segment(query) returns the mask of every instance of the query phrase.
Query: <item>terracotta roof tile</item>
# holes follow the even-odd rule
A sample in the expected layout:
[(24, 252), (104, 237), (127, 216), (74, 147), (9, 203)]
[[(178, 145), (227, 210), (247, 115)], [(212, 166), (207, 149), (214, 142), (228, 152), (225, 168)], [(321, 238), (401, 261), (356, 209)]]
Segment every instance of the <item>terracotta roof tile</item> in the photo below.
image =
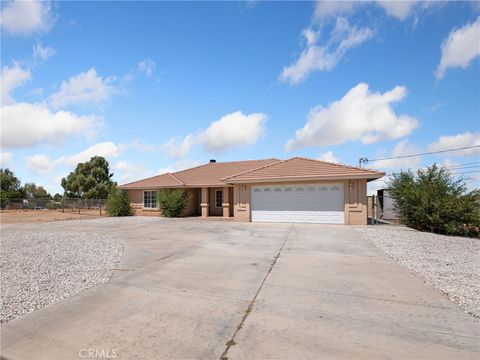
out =
[(190, 187), (213, 186), (226, 186), (220, 179), (237, 173), (256, 168), (279, 161), (278, 159), (263, 159), (261, 160), (253, 160), (229, 162), (223, 162), (209, 163), (181, 171), (176, 172), (172, 174), (168, 173), (126, 184), (120, 186), (120, 188), (129, 189), (138, 189), (160, 187)]
[(285, 160), (272, 159), (210, 163), (173, 173), (167, 173), (123, 185), (119, 188), (128, 189), (142, 189), (167, 187), (200, 187), (225, 186), (225, 184), (240, 182), (251, 182), (293, 180), (302, 180), (356, 178), (377, 179), (385, 176), (382, 172), (345, 165), (298, 157)]
[(340, 164), (299, 157), (295, 157), (290, 159), (280, 161), (253, 169), (242, 172), (223, 178), (222, 180), (229, 183), (242, 182), (274, 181), (311, 179), (358, 178), (377, 179), (386, 175), (382, 172)]

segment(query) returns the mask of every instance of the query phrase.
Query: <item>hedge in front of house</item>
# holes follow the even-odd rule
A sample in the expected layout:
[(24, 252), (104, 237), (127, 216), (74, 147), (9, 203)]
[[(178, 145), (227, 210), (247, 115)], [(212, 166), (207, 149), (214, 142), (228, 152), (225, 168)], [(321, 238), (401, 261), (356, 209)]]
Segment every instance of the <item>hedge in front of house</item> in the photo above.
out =
[(412, 171), (404, 171), (394, 174), (388, 184), (389, 193), (395, 203), (395, 208), (404, 224), (417, 230), (449, 235), (469, 236), (478, 237), (480, 233), (480, 190), (467, 191), (466, 185), (463, 178), (454, 178), (447, 169), (434, 165), (425, 169), (418, 169), (415, 175)]
[(164, 217), (179, 217), (181, 213), (185, 208), (190, 198), (190, 194), (182, 189), (167, 189), (159, 191), (158, 196), (158, 203)]
[(124, 190), (116, 188), (113, 188), (110, 192), (105, 205), (106, 210), (109, 216), (123, 217), (126, 216), (133, 216), (134, 212), (129, 199), (128, 200), (127, 192)]

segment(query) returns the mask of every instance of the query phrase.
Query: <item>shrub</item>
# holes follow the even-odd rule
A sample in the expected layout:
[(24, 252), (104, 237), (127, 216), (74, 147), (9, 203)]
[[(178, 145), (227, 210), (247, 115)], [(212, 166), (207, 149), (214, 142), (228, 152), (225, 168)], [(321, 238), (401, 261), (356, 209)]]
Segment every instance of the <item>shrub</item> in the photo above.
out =
[(179, 217), (181, 213), (185, 208), (190, 198), (190, 194), (184, 190), (178, 189), (169, 189), (160, 191), (158, 195), (158, 203), (162, 212), (165, 217)]
[(434, 165), (423, 170), (419, 169), (415, 175), (410, 171), (394, 174), (388, 184), (389, 192), (395, 203), (395, 208), (399, 214), (402, 222), (408, 226), (421, 231), (427, 231), (441, 234), (467, 236), (480, 236), (480, 190), (476, 190), (468, 192), (463, 178), (454, 179), (446, 169)]
[(110, 192), (105, 205), (107, 212), (109, 216), (132, 216), (134, 212), (127, 195), (126, 191), (121, 189), (114, 188)]

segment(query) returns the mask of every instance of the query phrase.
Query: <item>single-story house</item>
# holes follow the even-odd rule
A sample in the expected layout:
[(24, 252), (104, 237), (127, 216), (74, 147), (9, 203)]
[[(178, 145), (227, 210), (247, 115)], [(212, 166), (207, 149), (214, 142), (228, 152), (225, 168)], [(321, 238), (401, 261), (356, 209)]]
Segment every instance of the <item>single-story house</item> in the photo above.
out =
[(384, 173), (378, 171), (299, 157), (295, 157), (286, 160), (270, 159), (227, 162), (217, 162), (213, 160), (203, 165), (172, 173), (167, 173), (119, 186), (125, 189), (137, 215), (147, 215), (160, 214), (157, 202), (157, 192), (162, 189), (183, 189), (190, 193), (189, 201), (181, 216), (224, 217), (239, 221), (294, 222), (348, 224), (367, 224), (367, 182), (384, 177)]

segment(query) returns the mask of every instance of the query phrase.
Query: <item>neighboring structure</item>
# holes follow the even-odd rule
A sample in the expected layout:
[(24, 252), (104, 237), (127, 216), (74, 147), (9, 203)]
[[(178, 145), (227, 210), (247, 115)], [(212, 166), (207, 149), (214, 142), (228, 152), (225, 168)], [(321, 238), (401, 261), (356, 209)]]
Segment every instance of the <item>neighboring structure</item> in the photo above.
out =
[(377, 191), (378, 202), (380, 209), (380, 217), (381, 219), (389, 222), (398, 223), (400, 222), (400, 218), (398, 214), (395, 209), (395, 201), (391, 198), (387, 189), (381, 189)]
[(298, 157), (285, 160), (272, 159), (218, 163), (213, 160), (204, 165), (173, 173), (167, 173), (120, 186), (126, 190), (137, 214), (160, 214), (156, 200), (157, 192), (161, 189), (182, 188), (191, 194), (189, 203), (182, 216), (199, 216), (206, 217), (211, 216), (232, 217), (238, 221), (294, 222), (347, 224), (367, 224), (366, 187), (367, 182), (384, 176), (383, 172)]

